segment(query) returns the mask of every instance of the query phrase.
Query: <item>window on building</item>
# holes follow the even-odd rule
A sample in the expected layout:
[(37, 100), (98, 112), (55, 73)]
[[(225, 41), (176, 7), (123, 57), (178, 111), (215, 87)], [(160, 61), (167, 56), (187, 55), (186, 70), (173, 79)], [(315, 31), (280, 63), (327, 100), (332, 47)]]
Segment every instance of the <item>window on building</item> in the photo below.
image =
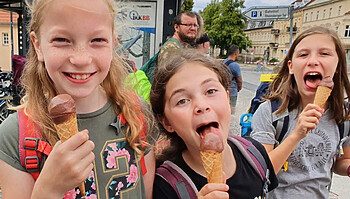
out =
[(335, 30), (338, 35), (339, 28), (340, 27), (336, 26)]
[(319, 18), (319, 11), (317, 11), (316, 16), (316, 20), (320, 19)]
[(8, 33), (2, 33), (3, 46), (4, 45), (9, 45), (9, 37)]
[(329, 18), (331, 18), (332, 14), (332, 8), (330, 8), (329, 11)]
[(342, 6), (339, 6), (338, 12), (338, 16), (342, 16), (341, 15)]
[(345, 33), (344, 37), (349, 38), (350, 38), (350, 25), (346, 25), (345, 32)]
[(307, 22), (308, 18), (308, 13), (305, 14), (305, 18), (304, 22)]
[(310, 21), (314, 20), (313, 19), (313, 12), (311, 12), (310, 17)]
[(326, 16), (326, 9), (324, 9), (323, 16), (323, 20)]

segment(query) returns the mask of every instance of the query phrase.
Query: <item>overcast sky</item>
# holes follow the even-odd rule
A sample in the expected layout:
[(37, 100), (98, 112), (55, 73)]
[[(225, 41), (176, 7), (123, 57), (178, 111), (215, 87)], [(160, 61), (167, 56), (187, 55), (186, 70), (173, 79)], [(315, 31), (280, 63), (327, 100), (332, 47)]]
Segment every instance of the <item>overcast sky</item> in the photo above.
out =
[[(244, 4), (246, 8), (243, 9), (243, 11), (251, 7), (258, 6), (274, 6), (289, 5), (296, 0), (245, 0), (245, 2)], [(212, 0), (194, 0), (194, 4), (193, 9), (195, 11), (203, 10), (211, 1)]]

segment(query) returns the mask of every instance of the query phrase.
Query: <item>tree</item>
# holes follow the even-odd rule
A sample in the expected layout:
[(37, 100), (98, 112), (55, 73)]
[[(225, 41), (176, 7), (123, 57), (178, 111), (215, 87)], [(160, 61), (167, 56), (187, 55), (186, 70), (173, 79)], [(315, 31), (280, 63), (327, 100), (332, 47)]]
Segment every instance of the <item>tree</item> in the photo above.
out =
[(185, 0), (182, 6), (181, 10), (182, 12), (187, 11), (192, 11), (194, 3), (193, 0)]
[(203, 10), (202, 14), (204, 21), (205, 32), (215, 41), (215, 45), (220, 48), (220, 57), (223, 57), (223, 53), (230, 45), (234, 44), (238, 45), (240, 49), (246, 49), (246, 39), (247, 41), (247, 47), (252, 45), (248, 38), (244, 32), (245, 24), (246, 23), (241, 11), (242, 8), (244, 8), (244, 0), (221, 0), (223, 1), (216, 0), (212, 0), (210, 4)]

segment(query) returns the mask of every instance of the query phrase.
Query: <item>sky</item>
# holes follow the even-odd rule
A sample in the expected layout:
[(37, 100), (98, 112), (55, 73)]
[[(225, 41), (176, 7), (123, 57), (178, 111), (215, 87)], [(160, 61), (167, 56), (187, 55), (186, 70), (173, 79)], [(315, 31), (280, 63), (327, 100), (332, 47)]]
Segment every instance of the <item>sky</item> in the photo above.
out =
[[(245, 0), (245, 2), (244, 4), (246, 8), (243, 9), (243, 11), (251, 7), (258, 6), (280, 6), (289, 5), (296, 0)], [(212, 1), (210, 0), (193, 0), (194, 2), (193, 11), (197, 11), (202, 10)]]

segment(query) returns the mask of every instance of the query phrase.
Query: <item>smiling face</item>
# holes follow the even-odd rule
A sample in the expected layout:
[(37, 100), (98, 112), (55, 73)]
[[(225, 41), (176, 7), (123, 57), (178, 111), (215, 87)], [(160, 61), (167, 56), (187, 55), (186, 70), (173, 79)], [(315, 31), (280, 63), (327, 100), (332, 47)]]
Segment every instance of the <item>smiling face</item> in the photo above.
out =
[(298, 88), (300, 94), (303, 102), (308, 103), (312, 103), (318, 83), (325, 77), (330, 76), (332, 79), (336, 71), (338, 63), (338, 56), (336, 51), (334, 42), (331, 37), (325, 34), (313, 34), (302, 39), (298, 45), (297, 45), (293, 54), (292, 60), (288, 62), (289, 69), (289, 73), (294, 75)]
[(112, 46), (113, 42), (113, 34), (112, 19), (107, 5), (101, 0), (53, 0), (46, 8), (43, 18), (43, 22), (40, 27), (39, 33), (31, 32), (31, 38), (39, 61), (44, 63), (47, 71), (54, 84), (56, 89), (59, 94), (65, 93), (69, 94), (76, 99), (88, 97), (98, 93), (98, 87), (108, 74), (109, 68), (111, 63), (113, 50)]
[(185, 62), (171, 78), (166, 85), (164, 114), (165, 118), (162, 119), (161, 122), (166, 130), (170, 132), (176, 132), (186, 144), (188, 149), (198, 150), (200, 145), (200, 134), (199, 134), (205, 125), (217, 128), (222, 134), (225, 141), (228, 135), (231, 115), (228, 93), (219, 81), (217, 74), (204, 65), (193, 62)]

